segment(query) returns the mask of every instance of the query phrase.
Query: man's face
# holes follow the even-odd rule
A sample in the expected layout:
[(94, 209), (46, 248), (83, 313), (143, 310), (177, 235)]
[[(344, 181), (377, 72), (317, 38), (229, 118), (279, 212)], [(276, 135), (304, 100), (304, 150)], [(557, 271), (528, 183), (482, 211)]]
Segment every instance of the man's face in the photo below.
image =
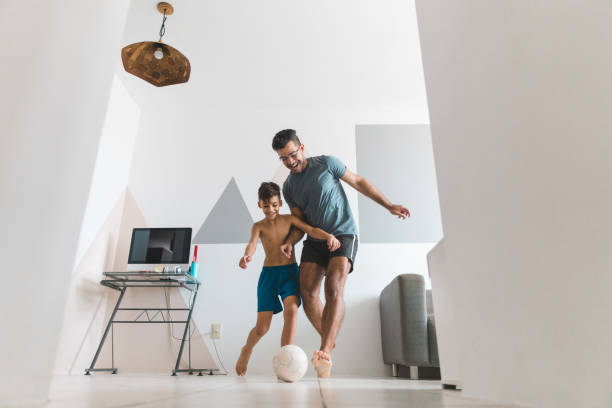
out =
[(289, 141), (284, 148), (277, 150), (279, 158), (285, 166), (293, 173), (301, 173), (304, 169), (306, 162), (304, 155), (304, 145), (297, 145), (294, 141)]
[(266, 218), (270, 220), (274, 220), (277, 216), (279, 212), (282, 202), (278, 196), (273, 196), (267, 201), (259, 200), (258, 205), (262, 210)]

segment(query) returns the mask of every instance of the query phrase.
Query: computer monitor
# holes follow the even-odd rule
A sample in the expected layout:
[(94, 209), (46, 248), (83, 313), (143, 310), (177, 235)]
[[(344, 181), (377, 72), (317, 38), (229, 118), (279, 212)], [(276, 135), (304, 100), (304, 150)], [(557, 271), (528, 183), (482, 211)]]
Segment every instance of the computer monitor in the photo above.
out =
[(128, 261), (128, 271), (155, 271), (157, 267), (166, 266), (169, 271), (174, 271), (176, 266), (180, 266), (184, 272), (188, 268), (191, 245), (192, 228), (133, 228)]

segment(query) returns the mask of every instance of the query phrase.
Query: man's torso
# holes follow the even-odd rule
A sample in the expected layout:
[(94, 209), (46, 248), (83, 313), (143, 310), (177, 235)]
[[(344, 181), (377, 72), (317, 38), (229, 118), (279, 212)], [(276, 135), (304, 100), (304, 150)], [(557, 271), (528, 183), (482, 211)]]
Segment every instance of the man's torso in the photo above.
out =
[(346, 169), (339, 160), (326, 156), (315, 156), (307, 159), (307, 165), (303, 172), (298, 174), (290, 174), (283, 186), (283, 192), (289, 204), (294, 204), (302, 210), (306, 217), (306, 222), (315, 227), (320, 228), (334, 235), (357, 235), (357, 230), (347, 198), (341, 183), (340, 178)]

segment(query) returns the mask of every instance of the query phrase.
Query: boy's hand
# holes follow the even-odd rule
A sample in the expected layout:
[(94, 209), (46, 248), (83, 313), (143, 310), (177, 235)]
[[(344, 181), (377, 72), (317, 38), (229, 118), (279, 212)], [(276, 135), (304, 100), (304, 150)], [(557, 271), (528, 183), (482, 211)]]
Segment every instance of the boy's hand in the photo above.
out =
[(332, 252), (338, 249), (341, 245), (340, 241), (333, 235), (329, 234), (328, 238), (327, 239), (327, 245), (330, 252)]
[(251, 261), (251, 256), (248, 256), (246, 255), (242, 257), (239, 262), (239, 267), (243, 269), (246, 269), (247, 267), (247, 263)]
[(287, 258), (291, 258), (293, 249), (293, 245), (288, 241), (281, 245), (280, 249), (282, 254), (284, 254)]
[(404, 219), (411, 216), (409, 210), (401, 205), (397, 204), (392, 204), (388, 209), (392, 215), (394, 215), (401, 219)]

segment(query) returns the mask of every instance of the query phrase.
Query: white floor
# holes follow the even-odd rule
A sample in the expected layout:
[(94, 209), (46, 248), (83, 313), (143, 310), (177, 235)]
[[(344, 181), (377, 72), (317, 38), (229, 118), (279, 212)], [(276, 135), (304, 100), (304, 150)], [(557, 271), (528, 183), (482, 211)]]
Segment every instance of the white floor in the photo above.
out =
[(459, 391), (442, 390), (439, 381), (413, 381), (405, 379), (381, 378), (332, 378), (319, 381), (315, 378), (307, 377), (296, 383), (278, 383), (274, 377), (257, 376), (241, 378), (233, 376), (195, 376), (184, 375), (173, 377), (167, 375), (99, 374), (88, 376), (80, 375), (55, 377), (52, 383), (48, 408), (79, 407), (148, 407), (269, 407), (404, 407), (427, 408), (449, 407), (506, 408), (511, 406), (464, 398)]

